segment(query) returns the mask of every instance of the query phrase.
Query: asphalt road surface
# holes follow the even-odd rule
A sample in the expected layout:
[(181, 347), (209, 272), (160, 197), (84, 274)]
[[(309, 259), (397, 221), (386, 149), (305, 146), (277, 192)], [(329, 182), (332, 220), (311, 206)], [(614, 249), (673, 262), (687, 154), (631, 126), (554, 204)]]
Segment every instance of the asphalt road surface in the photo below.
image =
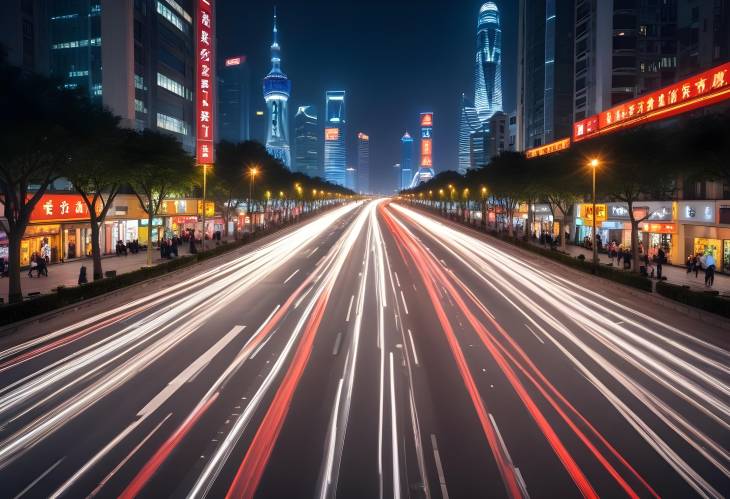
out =
[(222, 258), (165, 286), (117, 297), (17, 331), (15, 343), (0, 351), (0, 497), (181, 497), (342, 498), (605, 497), (727, 497), (730, 493), (730, 358), (726, 331), (693, 321), (665, 307), (647, 304), (589, 276), (526, 256), (486, 237), (385, 200), (343, 206), (253, 247)]

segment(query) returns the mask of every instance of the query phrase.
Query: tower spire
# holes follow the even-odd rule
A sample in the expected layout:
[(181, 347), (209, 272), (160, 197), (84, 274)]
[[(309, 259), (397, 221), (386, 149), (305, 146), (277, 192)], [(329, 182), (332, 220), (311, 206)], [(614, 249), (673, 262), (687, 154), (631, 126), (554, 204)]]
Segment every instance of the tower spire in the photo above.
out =
[(273, 41), (271, 47), (271, 56), (272, 68), (271, 73), (277, 73), (281, 72), (281, 68), (280, 47), (278, 41), (277, 11), (275, 5), (274, 7), (273, 32)]

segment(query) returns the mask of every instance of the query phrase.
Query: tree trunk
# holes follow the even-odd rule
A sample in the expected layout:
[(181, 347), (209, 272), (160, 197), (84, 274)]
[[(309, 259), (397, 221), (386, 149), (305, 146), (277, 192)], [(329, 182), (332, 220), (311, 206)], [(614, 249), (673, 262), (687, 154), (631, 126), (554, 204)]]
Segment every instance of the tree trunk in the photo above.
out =
[(639, 222), (635, 221), (631, 216), (631, 223), (632, 231), (631, 235), (632, 257), (632, 272), (639, 272), (639, 266), (640, 258), (638, 250), (639, 247), (638, 242), (638, 232)]
[(9, 303), (22, 302), (22, 290), (20, 278), (20, 251), (23, 232), (16, 229), (8, 232), (9, 254), (8, 270), (9, 282)]
[[(147, 251), (147, 266), (152, 266), (152, 228), (153, 218), (152, 213), (153, 209), (152, 206), (152, 202), (148, 207), (148, 216)], [(193, 236), (194, 238), (194, 231)]]
[(103, 274), (99, 238), (100, 226), (96, 221), (94, 216), (91, 221), (91, 235), (93, 270), (93, 279), (98, 280), (103, 278)]

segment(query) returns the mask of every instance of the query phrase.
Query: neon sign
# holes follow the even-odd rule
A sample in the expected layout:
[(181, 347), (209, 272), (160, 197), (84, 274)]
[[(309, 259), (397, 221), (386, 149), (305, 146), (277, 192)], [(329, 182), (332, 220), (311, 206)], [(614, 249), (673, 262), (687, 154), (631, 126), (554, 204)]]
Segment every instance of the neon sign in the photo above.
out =
[(621, 104), (595, 115), (574, 123), (573, 137), (576, 142), (598, 134), (609, 133), (623, 128), (637, 126), (641, 124), (666, 118), (730, 99), (730, 62), (729, 62), (659, 90)]
[(198, 164), (211, 164), (214, 160), (214, 128), (215, 76), (214, 72), (215, 64), (213, 5), (213, 0), (197, 0), (196, 61), (196, 155)]
[(326, 128), (325, 131), (325, 141), (337, 141), (339, 138), (339, 132), (340, 132), (339, 128)]
[(571, 138), (566, 138), (545, 145), (540, 147), (533, 148), (526, 151), (526, 158), (532, 158), (550, 154), (564, 150), (568, 149), (571, 144)]

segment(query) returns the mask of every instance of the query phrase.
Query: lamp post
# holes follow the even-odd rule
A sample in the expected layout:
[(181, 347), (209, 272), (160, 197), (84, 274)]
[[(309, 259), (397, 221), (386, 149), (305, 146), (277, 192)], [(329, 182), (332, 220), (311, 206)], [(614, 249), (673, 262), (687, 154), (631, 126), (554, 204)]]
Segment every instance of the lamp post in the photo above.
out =
[(250, 232), (253, 233), (253, 213), (251, 208), (253, 192), (253, 188), (255, 177), (258, 172), (257, 166), (249, 168), (250, 182), (248, 208), (249, 214), (250, 228)]
[[(202, 211), (202, 252), (205, 252), (206, 248), (206, 208), (207, 186), (207, 170), (209, 165), (203, 164), (203, 188)], [(194, 233), (193, 238), (194, 240)]]
[(598, 257), (596, 239), (596, 191), (596, 170), (599, 165), (599, 160), (595, 158), (590, 160), (590, 164), (592, 171), (592, 242), (593, 264), (598, 265)]

